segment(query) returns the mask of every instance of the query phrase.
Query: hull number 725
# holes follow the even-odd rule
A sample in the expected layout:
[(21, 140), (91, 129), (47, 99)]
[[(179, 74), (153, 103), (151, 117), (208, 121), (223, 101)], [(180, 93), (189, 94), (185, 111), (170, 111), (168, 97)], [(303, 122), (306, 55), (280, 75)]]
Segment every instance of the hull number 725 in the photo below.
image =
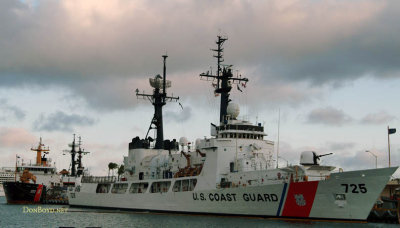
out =
[(340, 184), (345, 187), (345, 193), (351, 192), (352, 193), (367, 193), (367, 187), (366, 189), (365, 184)]

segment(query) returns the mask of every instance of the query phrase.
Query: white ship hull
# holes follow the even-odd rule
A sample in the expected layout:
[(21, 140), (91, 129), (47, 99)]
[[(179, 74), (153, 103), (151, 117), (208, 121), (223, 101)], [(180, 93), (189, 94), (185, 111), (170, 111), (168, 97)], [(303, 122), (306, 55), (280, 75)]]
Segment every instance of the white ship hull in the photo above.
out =
[[(218, 214), (275, 217), (310, 218), (356, 220), (365, 220), (384, 187), (397, 168), (386, 168), (382, 169), (365, 170), (337, 173), (333, 173), (328, 180), (278, 184), (217, 189), (207, 191), (175, 192), (157, 193), (132, 194), (127, 191), (123, 194), (107, 193), (95, 193), (97, 185), (96, 183), (86, 183), (82, 185), (79, 192), (73, 191), (69, 193), (69, 202), (71, 206), (78, 206), (153, 211), (187, 213)], [(341, 199), (337, 199), (337, 194), (345, 196)]]
[[(126, 181), (117, 182), (99, 177), (83, 177), (81, 185), (71, 189), (69, 193), (69, 203), (73, 206), (77, 206), (185, 213), (218, 214), (273, 217), (308, 218), (354, 220), (366, 220), (371, 209), (390, 178), (397, 168), (390, 168), (332, 173), (335, 167), (320, 165), (320, 158), (333, 153), (319, 155), (313, 151), (301, 151), (299, 165), (289, 166), (275, 170), (274, 149), (274, 142), (265, 139), (264, 126), (260, 123), (253, 124), (249, 121), (239, 118), (240, 110), (238, 105), (231, 102), (229, 98), (233, 85), (239, 89), (239, 85), (245, 86), (248, 81), (245, 77), (233, 75), (231, 66), (221, 64), (223, 53), (222, 44), (228, 39), (218, 35), (216, 54), (218, 68), (216, 76), (209, 71), (200, 74), (200, 78), (213, 82), (214, 94), (221, 96), (219, 126), (210, 123), (211, 138), (197, 139), (194, 144), (185, 137), (178, 139), (164, 140), (163, 132), (162, 109), (167, 100), (176, 100), (180, 98), (167, 96), (166, 89), (172, 85), (166, 78), (166, 55), (164, 55), (164, 67), (163, 78), (159, 74), (149, 80), (153, 90), (153, 94), (140, 93), (138, 88), (135, 93), (137, 97), (149, 99), (154, 107), (154, 115), (145, 138), (135, 137), (129, 144), (128, 156), (124, 156), (123, 177)], [(149, 136), (149, 130), (156, 130), (156, 140)]]

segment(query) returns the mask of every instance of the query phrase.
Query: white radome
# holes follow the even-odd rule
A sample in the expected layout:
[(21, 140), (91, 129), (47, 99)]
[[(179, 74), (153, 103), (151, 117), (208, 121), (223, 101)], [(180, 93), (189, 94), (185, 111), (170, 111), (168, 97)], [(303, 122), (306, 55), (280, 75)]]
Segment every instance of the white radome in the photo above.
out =
[(199, 138), (197, 138), (195, 142), (195, 145), (196, 149), (200, 149), (201, 139)]
[(179, 145), (183, 146), (187, 146), (189, 141), (188, 140), (186, 137), (181, 137), (179, 140)]
[(234, 103), (230, 103), (227, 108), (227, 114), (231, 116), (231, 117), (235, 119), (239, 116), (240, 112), (240, 109), (238, 104)]

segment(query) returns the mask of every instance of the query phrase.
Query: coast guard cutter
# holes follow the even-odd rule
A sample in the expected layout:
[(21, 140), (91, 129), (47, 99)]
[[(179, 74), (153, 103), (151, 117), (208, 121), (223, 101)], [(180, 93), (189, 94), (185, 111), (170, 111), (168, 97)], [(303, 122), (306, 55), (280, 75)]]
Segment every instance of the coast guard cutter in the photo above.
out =
[[(353, 220), (365, 220), (378, 197), (397, 167), (345, 172), (332, 172), (336, 167), (319, 165), (319, 160), (321, 156), (311, 151), (301, 152), (300, 164), (276, 169), (273, 158), (274, 142), (265, 139), (264, 126), (237, 119), (240, 108), (229, 99), (231, 88), (239, 84), (243, 85), (248, 82), (247, 78), (233, 75), (231, 67), (223, 65), (223, 45), (227, 38), (219, 36), (216, 42), (217, 46), (215, 50), (218, 68), (215, 73), (209, 72), (200, 74), (201, 78), (212, 82), (215, 88), (215, 93), (221, 97), (219, 125), (211, 125), (211, 137), (196, 140), (194, 146), (185, 138), (169, 140), (164, 139), (162, 108), (168, 101), (177, 101), (179, 97), (169, 97), (166, 90), (172, 85), (166, 78), (166, 56), (164, 56), (164, 67), (163, 76), (158, 75), (150, 79), (150, 83), (153, 88), (153, 94), (135, 93), (138, 97), (149, 98), (155, 110), (148, 132), (144, 138), (135, 137), (129, 144), (129, 154), (124, 158), (125, 174), (121, 181), (117, 181), (113, 178), (87, 176), (82, 178), (82, 184), (69, 191), (69, 204), (74, 206), (182, 213), (215, 214), (272, 217), (309, 218)], [(156, 130), (156, 139), (149, 137), (149, 130)]]

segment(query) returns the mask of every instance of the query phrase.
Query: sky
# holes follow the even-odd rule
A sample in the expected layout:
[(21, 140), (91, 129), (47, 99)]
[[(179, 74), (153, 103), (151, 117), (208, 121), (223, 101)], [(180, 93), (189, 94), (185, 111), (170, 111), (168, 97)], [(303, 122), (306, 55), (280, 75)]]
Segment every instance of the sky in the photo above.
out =
[[(378, 167), (388, 167), (388, 142), (387, 127), (400, 128), (399, 88), (400, 84), (400, 1), (351, 0), (337, 0), (318, 1), (312, 0), (258, 0), (254, 1), (224, 0), (186, 1), (86, 0), (55, 1), (51, 0), (2, 0), (0, 4), (0, 166), (15, 166), (16, 154), (29, 163), (35, 161), (35, 153), (29, 149), (36, 145), (40, 136), (50, 148), (50, 156), (58, 169), (68, 168), (70, 160), (62, 151), (68, 148), (74, 134), (81, 136), (85, 150), (92, 152), (84, 157), (84, 165), (94, 175), (106, 175), (109, 161), (121, 164), (128, 151), (128, 143), (136, 136), (144, 137), (153, 115), (153, 108), (148, 100), (136, 99), (135, 90), (152, 93), (147, 79), (162, 73), (162, 55), (167, 54), (167, 79), (172, 81), (172, 87), (168, 89), (169, 95), (179, 96), (183, 109), (174, 101), (164, 106), (164, 136), (171, 139), (185, 136), (191, 141), (210, 135), (210, 123), (218, 123), (219, 97), (215, 97), (211, 83), (200, 80), (199, 74), (216, 68), (216, 61), (210, 49), (214, 48), (217, 35), (229, 37), (224, 46), (224, 63), (233, 65), (234, 73), (249, 78), (246, 88), (232, 90), (231, 99), (241, 107), (240, 118), (264, 124), (268, 140), (277, 141), (279, 121), (279, 165), (298, 164), (301, 151), (312, 150), (320, 154), (335, 153), (322, 159), (322, 164), (340, 167), (346, 170), (375, 168), (375, 159), (367, 150), (377, 155)], [(391, 166), (400, 165), (400, 134), (391, 134)]]

